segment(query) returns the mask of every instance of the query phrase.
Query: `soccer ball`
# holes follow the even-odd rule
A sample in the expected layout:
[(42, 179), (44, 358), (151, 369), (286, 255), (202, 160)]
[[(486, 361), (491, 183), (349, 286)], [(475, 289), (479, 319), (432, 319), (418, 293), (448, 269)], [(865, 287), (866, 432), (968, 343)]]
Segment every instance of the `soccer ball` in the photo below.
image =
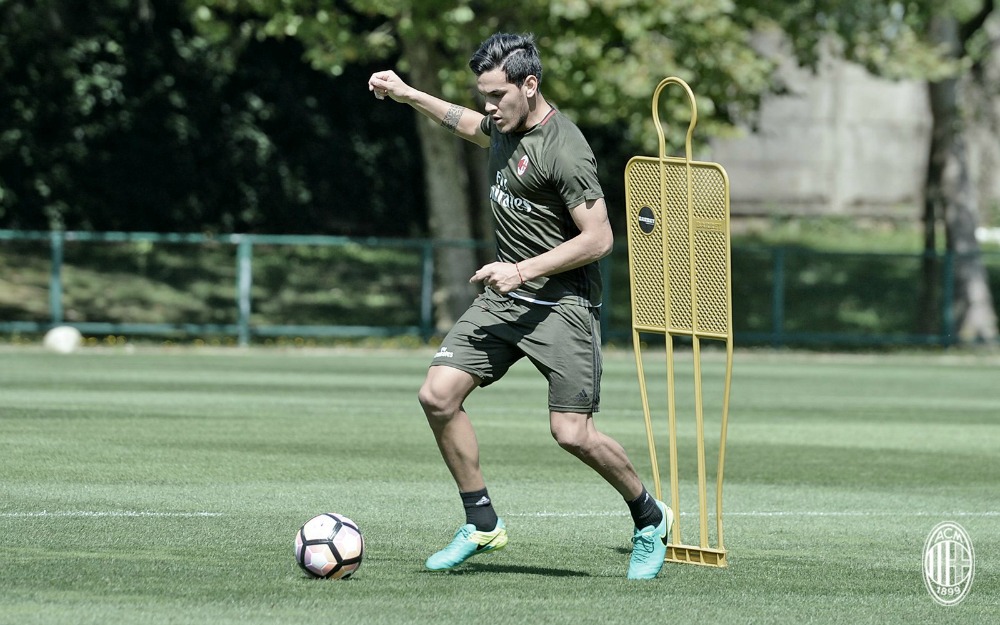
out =
[(308, 575), (319, 578), (346, 579), (352, 576), (360, 566), (364, 553), (364, 539), (356, 523), (342, 515), (334, 513), (326, 513), (314, 517), (302, 525), (295, 537), (295, 557), (298, 564)]
[(43, 341), (43, 345), (48, 349), (56, 352), (65, 354), (73, 352), (81, 346), (83, 341), (82, 335), (75, 327), (69, 326), (58, 326), (49, 330), (45, 335)]

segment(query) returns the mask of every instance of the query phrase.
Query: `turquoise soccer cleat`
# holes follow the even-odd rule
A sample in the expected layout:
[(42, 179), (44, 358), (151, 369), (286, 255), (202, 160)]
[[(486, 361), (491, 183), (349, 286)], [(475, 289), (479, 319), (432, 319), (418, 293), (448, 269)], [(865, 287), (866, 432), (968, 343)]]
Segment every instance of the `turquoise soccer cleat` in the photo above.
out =
[(478, 531), (473, 524), (463, 525), (456, 533), (452, 541), (443, 549), (431, 555), (425, 563), (427, 569), (436, 571), (447, 570), (459, 565), (472, 556), (501, 549), (506, 546), (508, 539), (506, 530), (503, 521), (498, 519), (496, 528), (489, 532)]
[(664, 564), (667, 549), (668, 535), (672, 526), (674, 517), (672, 510), (658, 499), (656, 503), (664, 516), (658, 526), (651, 525), (641, 529), (636, 528), (633, 537), (633, 549), (627, 575), (627, 579), (651, 579), (656, 577)]

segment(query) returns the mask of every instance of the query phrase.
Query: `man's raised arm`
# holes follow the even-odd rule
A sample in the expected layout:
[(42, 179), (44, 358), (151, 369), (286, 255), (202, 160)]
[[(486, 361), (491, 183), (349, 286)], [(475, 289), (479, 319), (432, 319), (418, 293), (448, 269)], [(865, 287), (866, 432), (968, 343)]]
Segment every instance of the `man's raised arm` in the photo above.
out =
[(390, 98), (395, 101), (408, 104), (419, 112), (438, 123), (444, 128), (464, 139), (482, 147), (489, 147), (489, 137), (481, 132), (480, 123), (484, 115), (456, 104), (451, 103), (411, 87), (390, 70), (375, 72), (369, 79), (368, 88), (378, 99)]

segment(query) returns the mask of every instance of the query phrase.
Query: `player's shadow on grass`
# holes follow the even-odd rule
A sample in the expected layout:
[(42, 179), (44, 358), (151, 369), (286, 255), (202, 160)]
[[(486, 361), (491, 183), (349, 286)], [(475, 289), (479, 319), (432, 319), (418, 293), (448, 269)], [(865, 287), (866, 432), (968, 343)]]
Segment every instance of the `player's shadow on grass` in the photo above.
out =
[(485, 573), (513, 573), (523, 575), (537, 575), (551, 577), (589, 577), (590, 573), (566, 569), (550, 568), (515, 565), (480, 563), (469, 563), (458, 569), (447, 572), (452, 575), (480, 574)]

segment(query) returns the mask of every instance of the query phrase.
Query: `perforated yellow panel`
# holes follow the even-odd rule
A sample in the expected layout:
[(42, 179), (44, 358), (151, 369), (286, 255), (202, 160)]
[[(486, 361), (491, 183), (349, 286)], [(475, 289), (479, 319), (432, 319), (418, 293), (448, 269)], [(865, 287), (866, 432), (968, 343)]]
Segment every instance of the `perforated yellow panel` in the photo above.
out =
[[(664, 334), (667, 359), (667, 439), (669, 447), (670, 502), (676, 516), (666, 556), (667, 561), (718, 567), (728, 566), (722, 526), (722, 490), (733, 355), (728, 179), (721, 165), (695, 161), (691, 157), (692, 134), (697, 121), (697, 108), (693, 92), (683, 80), (673, 77), (662, 80), (653, 93), (652, 110), (659, 142), (659, 158), (637, 156), (628, 162), (625, 173), (632, 311), (633, 342), (656, 497), (662, 496), (658, 456), (644, 370), (640, 332)], [(694, 413), (697, 458), (698, 530), (697, 545), (686, 543), (681, 526), (683, 513), (680, 508), (680, 465), (678, 459), (677, 432), (678, 412), (676, 402), (673, 336), (690, 336), (693, 357)], [(726, 341), (726, 360), (715, 486), (715, 512), (708, 513), (708, 485), (700, 342), (702, 338)], [(659, 95), (668, 84), (683, 87), (692, 108), (685, 145), (685, 158), (666, 157), (664, 132), (659, 119)], [(710, 544), (709, 517), (715, 518), (715, 545)]]
[[(723, 339), (730, 331), (730, 286), (728, 208), (728, 183), (724, 170), (715, 163), (691, 162), (691, 209), (688, 208), (687, 161), (674, 158), (635, 157), (629, 161), (625, 171), (629, 248), (633, 285), (633, 326), (640, 331), (697, 334)], [(640, 223), (640, 213), (646, 209), (652, 213), (652, 222)], [(666, 223), (666, 240), (662, 230)]]
[[(634, 158), (626, 166), (626, 194), (627, 200), (629, 252), (632, 278), (632, 306), (633, 326), (645, 330), (662, 332), (666, 330), (665, 304), (666, 300), (665, 273), (666, 265), (663, 261), (662, 239), (664, 223), (660, 198), (659, 165), (655, 162), (649, 162), (644, 158)], [(651, 220), (648, 216), (643, 227), (639, 221), (641, 208), (648, 208), (652, 215)]]

